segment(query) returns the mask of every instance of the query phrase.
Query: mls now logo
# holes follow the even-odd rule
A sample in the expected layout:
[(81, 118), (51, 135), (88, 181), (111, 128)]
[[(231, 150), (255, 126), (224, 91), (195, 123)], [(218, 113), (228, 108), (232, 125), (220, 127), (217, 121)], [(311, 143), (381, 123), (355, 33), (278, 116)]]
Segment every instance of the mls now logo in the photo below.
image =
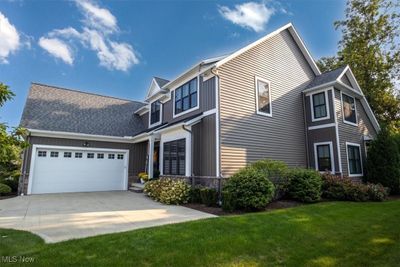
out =
[(34, 258), (33, 257), (17, 256), (2, 256), (1, 258), (1, 262), (4, 263), (15, 263), (19, 262), (24, 263), (30, 263), (34, 262)]

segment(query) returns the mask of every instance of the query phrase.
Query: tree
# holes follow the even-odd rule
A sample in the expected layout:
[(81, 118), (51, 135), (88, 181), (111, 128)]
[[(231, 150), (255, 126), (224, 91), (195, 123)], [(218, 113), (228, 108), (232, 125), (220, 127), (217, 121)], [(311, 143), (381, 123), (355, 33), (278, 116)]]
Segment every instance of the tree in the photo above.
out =
[(339, 66), (348, 64), (351, 68), (355, 76), (379, 122), (396, 128), (400, 131), (400, 100), (398, 92), (395, 87), (396, 80), (399, 81), (400, 68), (400, 46), (399, 42), (400, 24), (400, 15), (398, 11), (399, 5), (394, 3), (390, 0), (348, 0), (347, 5), (345, 19), (334, 23), (335, 28), (341, 30), (342, 34), (342, 38), (339, 43), (339, 50), (337, 56), (333, 57), (322, 58), (317, 64), (324, 70), (330, 70)]
[[(9, 128), (5, 123), (0, 123), (0, 183), (5, 183), (9, 185), (13, 190), (17, 190), (18, 178), (20, 176), (21, 154), (22, 150), (29, 145), (24, 141), (23, 137), (26, 133), (26, 130), (18, 127), (13, 128)], [(9, 87), (0, 82), (0, 108), (4, 105), (6, 101), (11, 100), (15, 96), (13, 92), (9, 90)]]
[(391, 193), (395, 194), (400, 193), (400, 155), (399, 146), (396, 139), (395, 135), (388, 130), (387, 127), (383, 127), (379, 133), (377, 137), (371, 144), (368, 150), (368, 154), (366, 167), (367, 173), (366, 178), (367, 182), (375, 183), (379, 183), (386, 187), (390, 187)]

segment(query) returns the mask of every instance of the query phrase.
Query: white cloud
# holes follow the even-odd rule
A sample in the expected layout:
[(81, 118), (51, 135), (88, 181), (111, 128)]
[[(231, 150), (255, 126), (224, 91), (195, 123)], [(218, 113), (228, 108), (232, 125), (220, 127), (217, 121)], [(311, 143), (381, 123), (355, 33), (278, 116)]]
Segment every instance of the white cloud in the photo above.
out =
[(117, 20), (113, 14), (108, 10), (104, 8), (100, 8), (99, 6), (94, 3), (90, 2), (86, 0), (77, 0), (76, 2), (78, 6), (82, 11), (85, 16), (85, 24), (90, 27), (94, 28), (98, 28), (101, 30), (106, 30), (115, 31), (117, 28)]
[(47, 36), (53, 39), (64, 40), (64, 45), (68, 48), (67, 42), (71, 44), (77, 41), (83, 45), (86, 48), (95, 52), (99, 60), (101, 66), (105, 67), (110, 70), (128, 71), (131, 66), (140, 63), (136, 52), (130, 44), (113, 40), (114, 36), (119, 34), (119, 31), (116, 18), (111, 13), (109, 10), (100, 7), (94, 3), (86, 0), (76, 1), (76, 2), (79, 9), (85, 18), (83, 21), (82, 28), (80, 31), (72, 27), (69, 27), (61, 29), (56, 29), (48, 33)]
[(271, 16), (275, 13), (275, 9), (267, 7), (265, 3), (248, 2), (236, 6), (232, 9), (226, 6), (219, 6), (219, 12), (225, 19), (230, 21), (233, 23), (245, 28), (255, 30), (253, 31), (259, 32), (263, 31)]
[(7, 59), (9, 55), (17, 51), (20, 46), (20, 37), (18, 32), (14, 25), (12, 25), (9, 21), (7, 17), (5, 17), (0, 11), (0, 64), (3, 63), (8, 63)]
[(73, 63), (73, 56), (71, 50), (67, 44), (59, 39), (55, 38), (49, 38), (41, 37), (39, 40), (39, 45), (50, 54), (53, 56), (62, 60), (66, 63), (70, 65), (74, 64)]

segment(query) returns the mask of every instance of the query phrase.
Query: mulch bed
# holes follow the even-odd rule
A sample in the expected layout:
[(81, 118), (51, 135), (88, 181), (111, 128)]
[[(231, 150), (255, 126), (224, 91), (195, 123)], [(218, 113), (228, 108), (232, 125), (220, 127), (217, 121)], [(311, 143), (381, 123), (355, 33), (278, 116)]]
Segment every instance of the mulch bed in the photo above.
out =
[[(187, 204), (182, 205), (184, 206), (193, 209), (212, 214), (219, 216), (223, 216), (236, 215), (240, 214), (249, 213), (248, 211), (240, 211), (229, 212), (223, 211), (221, 207), (208, 207), (203, 204), (189, 203)], [(291, 200), (280, 200), (269, 203), (263, 211), (268, 211), (272, 210), (289, 208), (298, 206), (304, 204), (299, 202)]]
[(18, 196), (17, 195), (17, 193), (10, 193), (12, 194), (4, 195), (0, 196), (0, 200), (11, 198)]

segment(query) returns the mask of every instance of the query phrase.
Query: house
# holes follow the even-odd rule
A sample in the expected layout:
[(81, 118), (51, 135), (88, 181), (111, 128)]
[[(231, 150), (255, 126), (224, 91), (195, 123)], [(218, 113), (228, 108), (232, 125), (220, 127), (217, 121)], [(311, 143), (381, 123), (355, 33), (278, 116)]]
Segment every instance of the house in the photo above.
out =
[(253, 161), (266, 158), (285, 161), (289, 166), (310, 167), (321, 171), (358, 178), (362, 177), (368, 142), (374, 138), (379, 130), (379, 126), (350, 68), (346, 66), (326, 73), (321, 73), (292, 24), (288, 24), (230, 55), (203, 60), (171, 81), (155, 77), (151, 82), (144, 102), (125, 100), (34, 83), (31, 87), (20, 123), (30, 132), (27, 139), (32, 146), (24, 152), (20, 192), (27, 194), (113, 190), (126, 190), (129, 183), (136, 178), (139, 172), (145, 171), (152, 177), (158, 174), (170, 176), (197, 177), (204, 180), (227, 178), (240, 168)]

